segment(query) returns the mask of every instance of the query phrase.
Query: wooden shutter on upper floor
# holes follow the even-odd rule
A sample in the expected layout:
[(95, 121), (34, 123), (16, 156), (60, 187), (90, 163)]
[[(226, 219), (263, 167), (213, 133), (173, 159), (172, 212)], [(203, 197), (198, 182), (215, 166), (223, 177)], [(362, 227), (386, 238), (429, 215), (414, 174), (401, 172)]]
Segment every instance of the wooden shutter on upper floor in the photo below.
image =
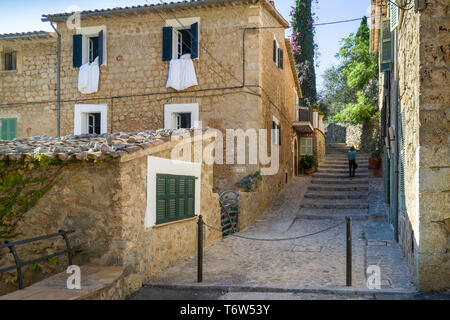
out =
[(281, 69), (283, 69), (284, 65), (284, 54), (283, 50), (279, 48), (278, 51), (278, 67)]
[(381, 37), (380, 55), (381, 57), (380, 72), (390, 71), (393, 58), (393, 47), (392, 34), (390, 30), (390, 19), (383, 19), (381, 23)]
[(82, 64), (82, 48), (83, 50), (82, 43), (82, 35), (80, 34), (75, 34), (77, 35), (73, 35), (73, 67), (75, 68), (79, 68)]
[(164, 27), (163, 30), (162, 56), (162, 60), (165, 61), (171, 61), (173, 56), (173, 28), (171, 27)]
[(98, 59), (99, 65), (103, 65), (104, 49), (104, 30), (100, 31), (98, 39), (98, 51), (99, 61)]
[(279, 141), (278, 142), (280, 147), (282, 144), (282, 140), (281, 131), (281, 127), (282, 126), (278, 125), (278, 139)]
[(273, 60), (276, 64), (277, 62), (277, 52), (278, 48), (277, 46), (277, 42), (274, 38), (273, 45)]
[(199, 57), (199, 23), (195, 23), (191, 25), (191, 59), (195, 59)]

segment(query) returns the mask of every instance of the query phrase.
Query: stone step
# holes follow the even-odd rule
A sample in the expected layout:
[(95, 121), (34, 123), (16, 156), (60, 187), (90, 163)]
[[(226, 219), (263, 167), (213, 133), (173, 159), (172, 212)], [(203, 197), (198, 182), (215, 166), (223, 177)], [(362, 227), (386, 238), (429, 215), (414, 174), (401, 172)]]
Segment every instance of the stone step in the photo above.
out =
[[(322, 169), (322, 167), (321, 166), (317, 172), (317, 173), (324, 174), (331, 174), (333, 175), (338, 174), (336, 175), (345, 174), (349, 175), (349, 168), (333, 169)], [(368, 176), (369, 172), (369, 170), (365, 168), (358, 168), (357, 170), (356, 168), (356, 173), (363, 176)]]
[[(345, 174), (328, 174), (320, 173), (316, 173), (312, 175), (313, 179), (315, 178), (324, 179), (339, 179), (350, 178), (349, 173)], [(368, 174), (364, 174), (360, 172), (356, 171), (355, 173), (355, 177), (352, 178), (354, 179), (368, 179)]]
[(360, 192), (354, 191), (356, 192), (340, 192), (336, 193), (336, 192), (315, 191), (311, 191), (307, 190), (309, 191), (305, 194), (305, 198), (312, 199), (327, 199), (340, 200), (338, 199), (344, 200), (359, 199), (363, 199), (367, 200), (368, 198), (368, 193)]
[(366, 192), (369, 190), (368, 185), (353, 185), (349, 186), (341, 185), (330, 185), (332, 184), (327, 185), (323, 184), (325, 185), (310, 185), (308, 189), (308, 191), (329, 191), (342, 192), (349, 191)]
[(349, 178), (348, 176), (344, 179), (329, 179), (313, 178), (311, 182), (311, 184), (324, 184), (343, 185), (361, 185), (366, 186), (368, 185), (368, 181), (367, 179)]
[(334, 210), (330, 209), (317, 209), (305, 208), (301, 208), (297, 210), (297, 215), (326, 215), (330, 216), (330, 215), (346, 217), (344, 216), (349, 215), (368, 215), (368, 210), (364, 209), (350, 209), (344, 210), (338, 209)]
[[(366, 210), (356, 210), (352, 209), (348, 210), (337, 210), (332, 212), (329, 210), (314, 209), (314, 210), (305, 209), (301, 209), (296, 215), (297, 219), (310, 220), (344, 220), (348, 217), (352, 218), (352, 220), (359, 221), (369, 220), (370, 216), (368, 215)], [(341, 227), (344, 231), (346, 227), (344, 223)]]
[(330, 201), (332, 200), (324, 201), (314, 201), (314, 199), (306, 199), (301, 202), (300, 208), (319, 209), (369, 209), (369, 204), (367, 200), (362, 201), (358, 200), (342, 200)]

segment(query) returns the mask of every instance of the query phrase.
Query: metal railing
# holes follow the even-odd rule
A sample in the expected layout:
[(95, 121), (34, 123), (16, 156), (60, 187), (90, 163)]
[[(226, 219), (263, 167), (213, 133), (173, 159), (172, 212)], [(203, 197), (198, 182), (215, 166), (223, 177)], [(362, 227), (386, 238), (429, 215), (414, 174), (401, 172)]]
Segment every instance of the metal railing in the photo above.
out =
[[(23, 289), (23, 284), (22, 269), (23, 267), (47, 260), (61, 255), (68, 254), (69, 266), (72, 265), (72, 252), (80, 250), (80, 247), (76, 247), (72, 248), (70, 242), (68, 238), (68, 234), (76, 233), (74, 230), (68, 231), (61, 230), (57, 233), (18, 241), (15, 242), (5, 241), (4, 244), (0, 244), (0, 249), (9, 248), (10, 253), (13, 255), (15, 261), (15, 265), (7, 267), (0, 269), (0, 273), (7, 272), (16, 269), (18, 277), (19, 285), (19, 289)], [(21, 261), (21, 260), (17, 252), (16, 247), (21, 245), (53, 238), (57, 237), (62, 237), (65, 241), (67, 249), (56, 253), (39, 258), (28, 261)]]
[(312, 125), (313, 121), (313, 112), (312, 108), (306, 107), (300, 107), (299, 110), (299, 121), (302, 122), (310, 122)]
[[(280, 238), (258, 238), (248, 237), (237, 234), (231, 234), (228, 236), (253, 241), (275, 242), (284, 241), (291, 241), (311, 237), (328, 231), (336, 228), (342, 225), (346, 224), (346, 286), (351, 288), (353, 275), (352, 274), (353, 267), (352, 264), (352, 227), (353, 221), (351, 217), (345, 217), (345, 222), (343, 222), (313, 233), (295, 236), (296, 237)], [(199, 215), (197, 225), (198, 225), (197, 238), (197, 282), (202, 284), (203, 280), (204, 240), (204, 231), (205, 227), (210, 230), (222, 233), (222, 230), (216, 228), (210, 225), (205, 222), (202, 215)]]

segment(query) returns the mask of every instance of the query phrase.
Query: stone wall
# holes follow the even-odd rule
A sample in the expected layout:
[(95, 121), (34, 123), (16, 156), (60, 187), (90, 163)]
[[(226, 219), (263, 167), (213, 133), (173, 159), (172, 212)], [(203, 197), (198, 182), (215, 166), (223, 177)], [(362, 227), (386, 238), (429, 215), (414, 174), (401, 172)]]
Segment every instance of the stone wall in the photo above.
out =
[[(426, 9), (418, 12), (412, 10), (401, 12), (399, 25), (397, 32), (398, 106), (399, 110), (405, 117), (404, 135), (405, 143), (405, 191), (406, 211), (399, 213), (399, 241), (413, 273), (420, 290), (424, 291), (450, 288), (450, 239), (447, 221), (450, 217), (449, 204), (450, 177), (449, 162), (449, 111), (450, 99), (448, 93), (450, 89), (448, 77), (450, 55), (448, 23), (448, 0), (429, 0)], [(395, 85), (394, 68), (391, 74), (391, 114), (394, 115)], [(383, 83), (384, 75), (380, 75), (380, 83)], [(380, 98), (385, 92), (381, 91)]]
[[(93, 264), (124, 267), (124, 275), (121, 281), (121, 292), (126, 295), (138, 290), (144, 282), (178, 261), (196, 252), (197, 227), (195, 218), (146, 229), (144, 225), (147, 203), (147, 156), (170, 158), (170, 152), (177, 143), (173, 141), (123, 156), (117, 159), (95, 164), (70, 163), (64, 166), (58, 177), (59, 183), (40, 199), (36, 206), (27, 212), (17, 226), (17, 230), (21, 235), (16, 240), (54, 233), (61, 229), (78, 231), (69, 237), (73, 246), (81, 245), (81, 252), (74, 254), (74, 265)], [(203, 164), (201, 183), (201, 213), (208, 224), (220, 228), (220, 212), (218, 195), (213, 193), (213, 166)], [(39, 263), (35, 271), (23, 268), (26, 286), (56, 273), (64, 271), (67, 267), (67, 258), (62, 256), (55, 265), (49, 262)], [(19, 254), (23, 260), (28, 260), (66, 248), (62, 240), (52, 240), (19, 247)], [(15, 275), (15, 271), (0, 275), (0, 295), (17, 289), (17, 283), (6, 285), (5, 280)], [(0, 253), (0, 267), (13, 264), (12, 256), (5, 250)], [(205, 246), (222, 236), (216, 232), (206, 232)]]
[(17, 70), (13, 71), (1, 71), (4, 69), (0, 66), (0, 104), (5, 105), (0, 107), (0, 118), (17, 118), (17, 136), (22, 137), (36, 136), (45, 134), (52, 135), (56, 135), (56, 103), (51, 101), (56, 101), (56, 63), (57, 59), (56, 54), (56, 37), (50, 36), (45, 38), (14, 40), (0, 40), (0, 55), (6, 50), (16, 51), (17, 61)]
[(325, 140), (325, 136), (323, 132), (319, 129), (315, 129), (314, 138), (314, 146), (313, 146), (316, 163), (316, 167), (317, 167), (324, 161), (326, 154)]
[[(420, 25), (419, 30), (420, 38), (419, 49), (420, 65), (418, 77), (415, 83), (420, 83), (420, 94), (415, 102), (419, 101), (419, 115), (417, 120), (420, 146), (417, 166), (419, 166), (418, 174), (419, 186), (420, 237), (416, 236), (419, 241), (419, 287), (424, 290), (450, 288), (450, 234), (448, 226), (450, 215), (449, 197), (450, 183), (450, 157), (449, 146), (450, 140), (449, 129), (450, 83), (449, 79), (450, 61), (450, 46), (449, 3), (445, 0), (430, 0), (427, 9), (420, 14)], [(406, 84), (407, 90), (411, 88), (411, 84)], [(414, 113), (417, 115), (417, 104)]]
[[(135, 14), (125, 13), (81, 18), (81, 27), (106, 26), (106, 64), (100, 67), (99, 92), (88, 95), (81, 94), (77, 89), (78, 69), (72, 67), (73, 36), (77, 31), (68, 29), (65, 21), (57, 22), (58, 31), (62, 34), (61, 97), (61, 136), (74, 133), (74, 109), (76, 104), (107, 104), (107, 132), (130, 132), (164, 128), (164, 104), (199, 103), (199, 117), (205, 127), (219, 128), (224, 134), (226, 129), (272, 129), (272, 115), (276, 115), (282, 123), (283, 144), (281, 156), (282, 162), (281, 174), (292, 171), (292, 152), (289, 152), (291, 141), (295, 83), (285, 42), (284, 23), (270, 9), (267, 0), (257, 1), (244, 1), (212, 7), (194, 5), (157, 14), (152, 11), (142, 11)], [(19, 102), (40, 102), (34, 105), (0, 108), (0, 117), (11, 115), (18, 116), (19, 137), (45, 134), (56, 135), (56, 120), (55, 103), (44, 102), (50, 100), (56, 101), (56, 37), (39, 45), (40, 51), (30, 47), (30, 57), (24, 65), (24, 70), (30, 70), (34, 80), (21, 82), (11, 76), (0, 89), (0, 101), (15, 103), (15, 91), (22, 90), (26, 96), (18, 98)], [(167, 20), (176, 18), (200, 17), (200, 34), (199, 59), (193, 60), (199, 85), (183, 92), (165, 88), (169, 70), (169, 62), (162, 62), (162, 30)], [(222, 165), (215, 168), (215, 184), (217, 189), (222, 189), (236, 183), (247, 174), (259, 170), (258, 166), (245, 166), (247, 172), (243, 174), (237, 173), (235, 169), (243, 167)], [(272, 59), (274, 33), (284, 53), (284, 70), (277, 69)], [(244, 27), (278, 27), (267, 29), (246, 30), (245, 41), (245, 79), (243, 79), (243, 37)], [(44, 63), (50, 70), (41, 74), (37, 72)], [(49, 92), (41, 92), (41, 86), (50, 88)]]

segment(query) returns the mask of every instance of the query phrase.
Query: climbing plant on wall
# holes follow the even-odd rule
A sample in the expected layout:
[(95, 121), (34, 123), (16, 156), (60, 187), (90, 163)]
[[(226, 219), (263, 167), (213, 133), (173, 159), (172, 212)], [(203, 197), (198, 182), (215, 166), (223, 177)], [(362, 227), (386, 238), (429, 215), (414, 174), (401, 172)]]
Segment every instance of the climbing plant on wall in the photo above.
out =
[(32, 159), (29, 158), (18, 161), (0, 161), (0, 239), (10, 239), (18, 236), (15, 230), (18, 222), (28, 210), (35, 206), (38, 201), (58, 182), (59, 173), (63, 166), (61, 161), (57, 160), (52, 160), (44, 155), (39, 155)]
[(292, 26), (293, 28), (291, 39), (293, 47), (293, 51), (301, 85), (303, 96), (301, 103), (304, 105), (309, 106), (316, 104), (317, 98), (315, 63), (315, 59), (317, 48), (317, 46), (314, 41), (314, 27), (315, 17), (312, 11), (312, 4), (318, 2), (318, 0), (297, 0), (296, 5), (291, 7)]

